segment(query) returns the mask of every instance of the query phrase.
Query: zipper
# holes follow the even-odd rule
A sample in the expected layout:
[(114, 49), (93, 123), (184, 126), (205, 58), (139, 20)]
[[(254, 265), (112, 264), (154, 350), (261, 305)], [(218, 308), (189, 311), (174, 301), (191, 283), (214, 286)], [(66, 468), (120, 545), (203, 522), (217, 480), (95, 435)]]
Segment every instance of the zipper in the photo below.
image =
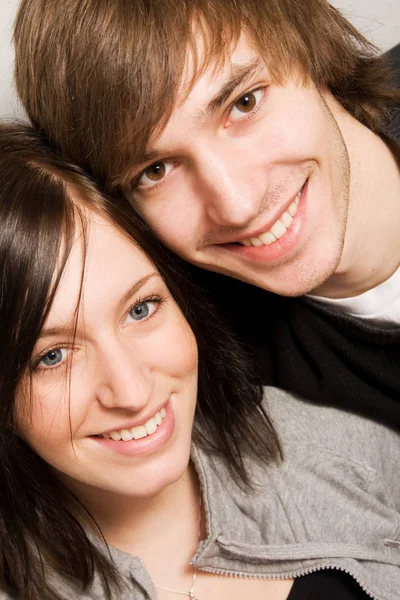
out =
[(196, 567), (197, 570), (223, 576), (234, 577), (246, 579), (259, 579), (261, 580), (266, 579), (270, 580), (274, 579), (281, 580), (294, 579), (320, 571), (325, 570), (334, 570), (346, 573), (354, 579), (360, 587), (368, 596), (374, 600), (381, 600), (368, 589), (359, 579), (359, 578), (346, 568), (342, 567), (327, 565), (329, 566), (314, 566), (306, 569), (293, 571), (284, 575), (280, 574), (276, 575), (271, 574), (265, 575), (249, 575), (248, 573), (238, 572), (234, 572), (222, 569), (217, 569), (209, 567)]

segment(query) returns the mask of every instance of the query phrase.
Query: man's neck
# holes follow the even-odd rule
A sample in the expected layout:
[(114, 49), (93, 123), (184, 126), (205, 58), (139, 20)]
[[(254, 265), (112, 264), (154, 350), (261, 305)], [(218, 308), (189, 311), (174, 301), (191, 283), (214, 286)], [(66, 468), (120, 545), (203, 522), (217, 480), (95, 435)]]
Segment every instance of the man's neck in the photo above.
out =
[(356, 296), (380, 284), (389, 278), (400, 265), (400, 150), (396, 158), (383, 140), (346, 113), (335, 116), (344, 136), (349, 153), (351, 168), (350, 201), (346, 237), (341, 260), (335, 273), (321, 286), (311, 293), (314, 295), (336, 298), (343, 298)]

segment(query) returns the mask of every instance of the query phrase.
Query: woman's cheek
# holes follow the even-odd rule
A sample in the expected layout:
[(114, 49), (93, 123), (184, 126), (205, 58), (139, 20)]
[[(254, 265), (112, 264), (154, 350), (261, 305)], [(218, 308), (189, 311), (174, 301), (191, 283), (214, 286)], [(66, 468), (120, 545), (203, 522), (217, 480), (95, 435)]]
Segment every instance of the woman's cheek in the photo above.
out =
[(198, 355), (197, 343), (194, 335), (188, 324), (181, 313), (177, 311), (174, 321), (170, 325), (169, 330), (163, 341), (160, 340), (159, 348), (162, 353), (162, 357), (160, 357), (160, 361), (168, 369), (171, 376), (181, 377), (187, 375), (193, 375), (193, 372), (197, 373)]
[(64, 377), (50, 377), (46, 374), (45, 376), (39, 375), (31, 385), (23, 385), (17, 394), (16, 411), (19, 433), (23, 439), (40, 453), (41, 446), (45, 445), (49, 447), (62, 444), (66, 438), (70, 440), (74, 411), (70, 401), (72, 394), (73, 381), (70, 386)]

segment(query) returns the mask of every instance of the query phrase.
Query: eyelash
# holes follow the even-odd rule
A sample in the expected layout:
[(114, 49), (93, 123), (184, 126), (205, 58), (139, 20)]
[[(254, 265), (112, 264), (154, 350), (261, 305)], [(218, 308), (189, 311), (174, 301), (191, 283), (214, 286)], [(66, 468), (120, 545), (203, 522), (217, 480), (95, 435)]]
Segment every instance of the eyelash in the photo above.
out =
[[(154, 163), (149, 164), (146, 168), (139, 172), (137, 176), (135, 176), (131, 183), (131, 190), (134, 192), (140, 188), (139, 183), (140, 179), (146, 170), (152, 166), (152, 165), (167, 162), (176, 162), (172, 160), (161, 160)], [(156, 189), (166, 181), (167, 177), (162, 177), (164, 178), (150, 186), (147, 186), (147, 191)], [(145, 185), (141, 190), (142, 193), (146, 191)]]
[(61, 345), (54, 346), (44, 351), (38, 356), (34, 360), (31, 368), (32, 372), (41, 371), (41, 370), (46, 371), (50, 371), (54, 372), (64, 366), (67, 361), (63, 361), (58, 365), (50, 367), (43, 369), (39, 369), (39, 365), (42, 359), (46, 357), (49, 353), (59, 351), (57, 350), (67, 349), (65, 344), (59, 344)]
[(251, 94), (254, 94), (259, 91), (263, 92), (262, 96), (259, 102), (255, 108), (249, 113), (244, 113), (242, 118), (235, 122), (239, 123), (243, 121), (252, 119), (257, 113), (263, 104), (266, 94), (266, 86), (260, 86), (253, 89), (246, 91), (239, 96), (233, 101), (228, 109), (228, 115), (231, 113), (237, 103), (244, 97)]
[[(148, 322), (151, 318), (157, 314), (167, 300), (167, 298), (159, 295), (149, 295), (144, 297), (140, 298), (131, 305), (127, 312), (129, 313), (137, 306), (144, 303), (149, 302), (153, 302), (158, 304), (158, 308), (148, 317), (142, 320)], [(138, 321), (139, 323), (142, 321)]]
[[(59, 350), (66, 349), (66, 344), (60, 344), (44, 350), (39, 356), (35, 357), (31, 366), (31, 371), (35, 372), (39, 370), (43, 370), (45, 372), (51, 371), (53, 372), (59, 369), (64, 367), (67, 361), (63, 361), (58, 365), (49, 368), (39, 369), (39, 365), (42, 359), (46, 357), (49, 353), (58, 351)], [(167, 300), (168, 298), (157, 295), (150, 295), (143, 297), (133, 303), (128, 309), (128, 313), (134, 309), (138, 305), (148, 302), (153, 302), (158, 304), (158, 308), (148, 317), (142, 320), (147, 322), (154, 316), (158, 313), (162, 306)]]
[[(244, 114), (243, 118), (237, 121), (239, 123), (246, 120), (251, 120), (257, 113), (263, 104), (265, 98), (267, 86), (260, 86), (253, 89), (244, 92), (235, 99), (231, 104), (228, 109), (228, 115), (230, 114), (234, 107), (239, 101), (242, 98), (247, 95), (252, 94), (258, 91), (263, 91), (263, 95), (258, 104), (250, 113)], [(138, 184), (142, 176), (146, 170), (154, 164), (166, 162), (173, 162), (170, 160), (161, 160), (154, 163), (149, 164), (146, 168), (141, 170), (133, 179), (131, 182), (131, 188), (132, 192), (136, 191), (140, 187)], [(156, 189), (166, 181), (167, 177), (164, 178), (150, 186), (149, 185), (147, 191)], [(143, 188), (142, 192), (146, 191)]]

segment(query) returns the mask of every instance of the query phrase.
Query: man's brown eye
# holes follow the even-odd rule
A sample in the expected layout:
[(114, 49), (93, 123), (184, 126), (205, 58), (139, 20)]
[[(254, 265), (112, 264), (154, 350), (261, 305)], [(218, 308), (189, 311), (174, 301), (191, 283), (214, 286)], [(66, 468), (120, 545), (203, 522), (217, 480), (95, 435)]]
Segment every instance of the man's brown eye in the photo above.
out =
[(257, 103), (257, 100), (254, 93), (247, 93), (238, 100), (235, 104), (235, 106), (240, 112), (247, 113), (251, 112), (255, 107)]
[(159, 181), (165, 176), (166, 172), (166, 168), (165, 163), (161, 162), (159, 163), (155, 163), (151, 165), (146, 169), (145, 169), (144, 173), (150, 180), (155, 182)]

